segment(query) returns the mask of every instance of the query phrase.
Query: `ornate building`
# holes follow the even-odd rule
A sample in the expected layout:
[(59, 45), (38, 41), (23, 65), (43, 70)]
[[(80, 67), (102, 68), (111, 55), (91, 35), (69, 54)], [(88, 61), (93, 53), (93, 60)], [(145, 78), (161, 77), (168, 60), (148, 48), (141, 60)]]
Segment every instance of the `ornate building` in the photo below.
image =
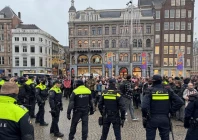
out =
[[(86, 73), (94, 73), (105, 76), (109, 76), (110, 72), (108, 68), (106, 68), (107, 60), (107, 52), (113, 52), (112, 63), (113, 67), (112, 69), (113, 75), (117, 76), (118, 75), (125, 76), (132, 73), (137, 76), (142, 76), (143, 72), (142, 67), (142, 52), (147, 52), (147, 61), (146, 76), (153, 75), (153, 60), (154, 38), (154, 24), (153, 13), (152, 8), (143, 9), (139, 9), (136, 7), (133, 8), (141, 13), (138, 16), (140, 20), (138, 28), (135, 23), (132, 30), (131, 30), (130, 19), (126, 19), (127, 13), (126, 15), (127, 9), (118, 9), (96, 10), (90, 7), (85, 10), (80, 11), (76, 11), (74, 4), (74, 0), (71, 1), (71, 6), (69, 10), (69, 20), (68, 24), (69, 32), (69, 40), (70, 62), (70, 69), (72, 74), (76, 76), (82, 75)], [(141, 37), (136, 36), (140, 30), (142, 35)], [(133, 32), (133, 38), (131, 42), (131, 31)], [(130, 66), (130, 62), (132, 62), (133, 68), (131, 70)], [(128, 25), (123, 23), (127, 22), (129, 23)]]

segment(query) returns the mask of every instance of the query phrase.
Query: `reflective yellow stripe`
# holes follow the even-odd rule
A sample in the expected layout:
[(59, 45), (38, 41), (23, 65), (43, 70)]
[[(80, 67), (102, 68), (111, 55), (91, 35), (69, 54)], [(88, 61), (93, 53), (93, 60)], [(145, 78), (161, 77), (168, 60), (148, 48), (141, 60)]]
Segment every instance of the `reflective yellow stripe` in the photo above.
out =
[(116, 100), (116, 96), (112, 97), (114, 96), (104, 96), (104, 99), (111, 100)]
[(151, 94), (154, 96), (169, 96), (169, 94)]
[(169, 100), (169, 96), (165, 95), (159, 95), (161, 94), (158, 95), (154, 94), (156, 95), (152, 95), (152, 100)]

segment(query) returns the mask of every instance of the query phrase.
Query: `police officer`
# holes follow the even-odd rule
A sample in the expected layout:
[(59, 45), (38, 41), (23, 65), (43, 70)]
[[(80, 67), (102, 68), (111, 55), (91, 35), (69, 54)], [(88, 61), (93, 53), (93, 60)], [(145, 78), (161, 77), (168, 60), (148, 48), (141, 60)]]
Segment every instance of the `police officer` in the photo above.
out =
[(0, 139), (3, 140), (34, 140), (34, 129), (32, 124), (29, 118), (28, 111), (24, 106), (16, 104), (16, 98), (19, 91), (19, 89), (16, 83), (7, 82), (2, 86), (1, 90), (0, 99)]
[(188, 128), (187, 134), (185, 140), (197, 140), (198, 138), (198, 94), (193, 94), (189, 96), (189, 102), (185, 110), (185, 114), (184, 125), (185, 128)]
[(2, 86), (5, 82), (5, 78), (6, 80), (5, 76), (1, 76), (0, 79), (0, 90)]
[(61, 133), (59, 131), (58, 123), (59, 121), (60, 111), (63, 111), (62, 100), (62, 93), (60, 88), (61, 86), (61, 82), (58, 80), (57, 79), (54, 83), (54, 85), (49, 91), (49, 102), (51, 110), (52, 120), (50, 131), (50, 134), (54, 133), (54, 136), (57, 137), (62, 137), (65, 135)]
[(31, 118), (36, 118), (35, 113), (35, 107), (36, 101), (35, 92), (35, 88), (36, 86), (34, 82), (34, 78), (31, 74), (28, 79), (25, 83), (27, 85), (25, 85), (27, 93), (28, 93), (29, 99), (29, 104), (30, 108), (29, 109), (29, 113)]
[(75, 83), (76, 89), (74, 89), (71, 95), (67, 112), (67, 117), (70, 121), (71, 117), (71, 112), (73, 109), (73, 115), (70, 130), (69, 136), (69, 140), (73, 140), (76, 132), (76, 128), (79, 120), (81, 119), (82, 121), (82, 140), (87, 140), (88, 132), (88, 115), (90, 110), (90, 115), (94, 114), (93, 107), (91, 92), (88, 88), (85, 87), (83, 81), (81, 80), (76, 80)]
[(36, 115), (36, 119), (35, 123), (40, 123), (40, 126), (48, 126), (48, 124), (44, 121), (44, 117), (45, 109), (44, 110), (45, 104), (46, 99), (47, 101), (48, 93), (45, 83), (46, 82), (44, 78), (41, 78), (40, 80), (40, 84), (36, 86), (36, 92), (35, 90), (36, 98), (38, 103), (39, 109), (37, 114)]
[(107, 138), (107, 137), (111, 123), (113, 124), (114, 133), (116, 138), (116, 140), (121, 140), (121, 134), (120, 125), (123, 125), (125, 118), (125, 105), (123, 99), (120, 94), (119, 91), (117, 91), (115, 86), (116, 82), (114, 79), (110, 79), (109, 82), (109, 88), (103, 92), (103, 93), (100, 99), (98, 107), (100, 112), (103, 117), (103, 126), (101, 140), (106, 140)]
[(24, 77), (20, 77), (16, 80), (19, 81), (15, 83), (18, 85), (19, 89), (18, 99), (17, 103), (24, 106), (28, 109), (29, 109), (29, 105), (27, 104), (29, 104), (29, 100), (25, 87), (26, 78)]
[(169, 140), (169, 133), (171, 129), (170, 126), (171, 126), (170, 122), (169, 113), (173, 114), (174, 113), (181, 108), (184, 103), (179, 96), (176, 95), (171, 88), (164, 87), (162, 84), (162, 77), (159, 75), (154, 75), (152, 81), (153, 79), (153, 87), (150, 88), (148, 93), (144, 96), (142, 106), (143, 125), (146, 130), (146, 139), (149, 140), (154, 140), (156, 135), (156, 131), (157, 127), (160, 133), (160, 136), (162, 140)]

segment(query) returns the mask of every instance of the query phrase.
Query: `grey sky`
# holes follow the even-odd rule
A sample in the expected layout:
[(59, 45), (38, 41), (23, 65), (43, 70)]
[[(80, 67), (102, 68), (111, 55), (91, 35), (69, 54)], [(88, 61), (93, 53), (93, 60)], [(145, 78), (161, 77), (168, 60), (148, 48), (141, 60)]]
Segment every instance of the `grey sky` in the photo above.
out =
[[(22, 15), (22, 19), (25, 24), (35, 24), (43, 30), (49, 33), (53, 36), (58, 40), (60, 41), (60, 44), (64, 45), (68, 45), (68, 29), (67, 25), (68, 19), (68, 9), (70, 8), (71, 4), (71, 0), (1, 0), (0, 10), (6, 6), (9, 6), (14, 10), (16, 14), (20, 11)], [(109, 9), (126, 8), (126, 3), (130, 0), (97, 0), (99, 1), (93, 0), (75, 0), (75, 6), (77, 10), (83, 10), (90, 6), (91, 7), (95, 9)], [(195, 34), (194, 38), (198, 37), (198, 25), (198, 17), (195, 21)], [(195, 13), (198, 13), (198, 2), (196, 2), (195, 7)], [(133, 1), (137, 3), (138, 0)], [(197, 14), (195, 14), (195, 19), (197, 16)]]

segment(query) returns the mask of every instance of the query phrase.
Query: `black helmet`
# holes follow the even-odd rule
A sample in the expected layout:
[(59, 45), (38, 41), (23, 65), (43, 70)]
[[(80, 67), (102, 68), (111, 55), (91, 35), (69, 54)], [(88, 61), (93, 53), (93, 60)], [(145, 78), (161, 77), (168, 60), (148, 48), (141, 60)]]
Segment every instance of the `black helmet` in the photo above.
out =
[(28, 78), (30, 79), (34, 79), (34, 76), (33, 75), (29, 75)]
[(77, 88), (79, 86), (84, 85), (83, 81), (81, 80), (76, 80), (75, 83), (75, 87)]
[(154, 75), (153, 74), (152, 81), (156, 82), (159, 81), (157, 82), (162, 82), (162, 78), (161, 75)]
[(109, 84), (115, 84), (116, 82), (116, 80), (114, 79), (110, 79), (109, 82)]
[(18, 80), (19, 83), (22, 84), (26, 82), (28, 80), (24, 77), (19, 77)]

